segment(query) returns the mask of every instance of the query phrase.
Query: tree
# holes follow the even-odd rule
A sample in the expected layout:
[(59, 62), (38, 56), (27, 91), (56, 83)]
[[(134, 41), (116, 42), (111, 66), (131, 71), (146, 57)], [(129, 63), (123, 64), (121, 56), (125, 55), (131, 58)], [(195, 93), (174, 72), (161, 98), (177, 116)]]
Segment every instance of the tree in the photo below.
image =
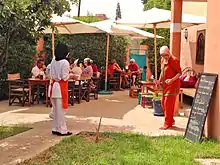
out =
[(115, 19), (117, 20), (122, 18), (121, 13), (120, 3), (117, 3), (116, 14), (116, 18)]
[[(76, 0), (70, 0), (70, 2), (68, 0), (11, 0), (0, 0), (0, 73), (3, 73), (6, 69), (8, 58), (9, 48), (11, 47), (12, 39), (15, 40), (14, 36), (15, 38), (21, 32), (26, 35), (30, 37), (38, 38), (42, 32), (43, 29), (51, 24), (49, 19), (52, 14), (56, 14), (61, 16), (65, 11), (70, 11), (70, 3), (76, 2)], [(12, 42), (15, 44), (17, 43)]]
[(141, 0), (143, 4), (146, 4), (148, 1), (149, 0)]
[(154, 7), (157, 7), (158, 8), (170, 10), (171, 8), (171, 0), (142, 0), (142, 2), (144, 5), (144, 10), (148, 10)]
[(96, 17), (97, 16), (93, 16), (89, 15), (91, 16), (86, 16), (76, 17), (74, 16), (73, 18), (87, 23), (91, 23), (100, 21), (102, 20)]

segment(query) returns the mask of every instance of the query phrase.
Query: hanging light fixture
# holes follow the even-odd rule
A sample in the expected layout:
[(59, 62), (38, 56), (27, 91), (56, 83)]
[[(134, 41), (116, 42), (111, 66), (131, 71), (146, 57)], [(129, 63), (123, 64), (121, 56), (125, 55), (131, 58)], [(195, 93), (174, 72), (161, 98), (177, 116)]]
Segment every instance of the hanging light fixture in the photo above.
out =
[(188, 38), (188, 29), (185, 29), (184, 32), (184, 36), (187, 41)]

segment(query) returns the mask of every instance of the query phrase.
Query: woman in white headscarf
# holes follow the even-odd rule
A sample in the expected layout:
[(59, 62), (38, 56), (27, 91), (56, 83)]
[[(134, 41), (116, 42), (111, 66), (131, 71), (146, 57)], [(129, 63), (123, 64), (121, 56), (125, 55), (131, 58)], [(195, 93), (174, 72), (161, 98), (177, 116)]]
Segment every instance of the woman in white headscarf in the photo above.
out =
[(164, 126), (159, 129), (165, 130), (168, 129), (174, 125), (175, 123), (174, 117), (174, 113), (176, 98), (179, 93), (180, 87), (180, 82), (179, 78), (181, 75), (181, 69), (179, 60), (172, 56), (168, 47), (166, 46), (162, 46), (160, 50), (160, 54), (162, 58), (163, 62), (162, 65), (162, 70), (161, 75), (159, 81), (160, 82), (162, 83), (163, 91), (162, 102), (162, 106), (164, 110), (165, 115), (165, 119)]
[(89, 74), (92, 78), (93, 74), (93, 69), (91, 65), (91, 59), (89, 58), (85, 58), (84, 61), (84, 65), (87, 66), (83, 69), (82, 74)]
[(63, 44), (59, 44), (56, 46), (55, 53), (55, 58), (56, 59), (51, 62), (50, 75), (52, 80), (50, 94), (51, 99), (53, 108), (53, 119), (52, 130), (52, 134), (60, 136), (67, 136), (72, 135), (72, 133), (68, 131), (65, 119), (65, 114), (68, 109), (68, 79), (71, 78), (69, 74), (70, 70), (70, 65), (67, 59), (69, 55), (69, 51), (67, 45)]

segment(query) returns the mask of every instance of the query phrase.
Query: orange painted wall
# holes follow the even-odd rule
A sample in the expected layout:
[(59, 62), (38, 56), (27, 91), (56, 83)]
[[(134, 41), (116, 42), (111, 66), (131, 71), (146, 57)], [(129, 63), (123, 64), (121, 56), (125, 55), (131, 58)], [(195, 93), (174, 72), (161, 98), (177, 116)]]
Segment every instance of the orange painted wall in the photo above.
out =
[(206, 29), (206, 24), (201, 24), (203, 25), (194, 26), (186, 28), (188, 29), (188, 39), (186, 40), (184, 36), (184, 30), (182, 30), (181, 37), (181, 58), (180, 56), (181, 68), (183, 69), (187, 67), (191, 67), (198, 73), (203, 72), (204, 70), (204, 65), (200, 65), (196, 64), (196, 51), (197, 45), (196, 47), (197, 37), (197, 32), (198, 30), (202, 30)]
[[(220, 67), (219, 63), (220, 59), (220, 44), (219, 40), (220, 32), (220, 21), (218, 21), (218, 16), (216, 15), (220, 15), (220, 9), (219, 11), (220, 1), (218, 0), (212, 0), (208, 2), (207, 21), (206, 42), (206, 49), (204, 71), (206, 72), (215, 73), (219, 75), (220, 77)], [(219, 104), (220, 100), (220, 90), (219, 92), (220, 87), (219, 78), (218, 79), (217, 86), (215, 90), (214, 91), (214, 97), (213, 97), (209, 115), (208, 116), (208, 134), (209, 136), (216, 137), (220, 142), (220, 108)]]
[[(201, 16), (207, 16), (207, 2), (197, 2), (187, 1), (183, 1), (183, 13), (185, 13)], [(196, 11), (195, 9), (196, 7)]]

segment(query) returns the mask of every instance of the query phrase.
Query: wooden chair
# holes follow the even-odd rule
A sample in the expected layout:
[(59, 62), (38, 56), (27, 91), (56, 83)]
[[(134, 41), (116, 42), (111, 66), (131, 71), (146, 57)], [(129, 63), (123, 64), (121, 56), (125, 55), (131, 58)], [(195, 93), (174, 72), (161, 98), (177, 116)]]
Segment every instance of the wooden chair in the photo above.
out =
[[(86, 98), (86, 94), (90, 92), (88, 91), (87, 93), (86, 88), (87, 90), (86, 86), (86, 84), (87, 86), (86, 81), (91, 79), (91, 75), (87, 74), (82, 74), (80, 80), (76, 80), (75, 82), (74, 89), (74, 101), (75, 101), (79, 104), (80, 104), (82, 99)], [(88, 99), (89, 98), (85, 99), (88, 100)]]
[(20, 103), (23, 107), (27, 101), (28, 103), (29, 95), (29, 90), (27, 81), (23, 80), (21, 80), (20, 75), (19, 73), (15, 74), (8, 74), (9, 90), (9, 103), (10, 107), (14, 102), (15, 104), (15, 102), (17, 99), (19, 104)]
[(74, 90), (75, 92), (75, 81), (69, 81), (68, 86), (68, 96), (69, 98), (68, 99), (70, 104), (73, 106), (75, 101), (74, 97), (75, 95)]
[(75, 80), (74, 91), (74, 101), (76, 101), (79, 105), (81, 102), (81, 80), (77, 80), (76, 82)]
[(85, 75), (81, 75), (81, 100), (85, 99), (88, 103), (90, 100), (90, 87), (91, 79), (91, 75), (83, 74)]
[[(120, 90), (120, 73), (116, 72), (115, 72), (113, 76), (113, 78), (112, 76), (109, 80), (109, 89)], [(111, 88), (112, 87), (114, 88)]]
[(97, 100), (98, 98), (98, 93), (100, 90), (100, 78), (92, 78), (92, 80), (91, 80), (94, 86), (95, 87), (91, 87), (90, 90), (90, 97), (95, 97), (93, 98)]

